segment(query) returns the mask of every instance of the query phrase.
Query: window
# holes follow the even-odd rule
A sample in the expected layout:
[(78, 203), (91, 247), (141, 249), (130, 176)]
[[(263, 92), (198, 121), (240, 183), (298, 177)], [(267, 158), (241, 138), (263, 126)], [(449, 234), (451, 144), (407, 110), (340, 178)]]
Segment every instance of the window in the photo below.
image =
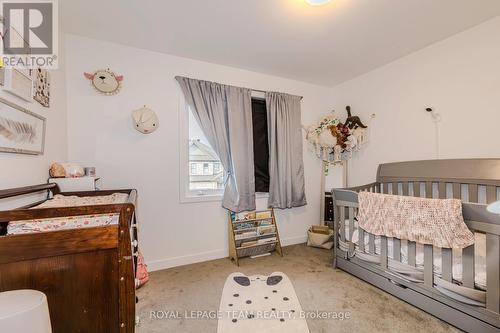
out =
[[(181, 161), (186, 164), (182, 164), (180, 181), (181, 189), (181, 201), (185, 202), (215, 200), (220, 200), (222, 193), (223, 195), (225, 175), (222, 165), (217, 155), (210, 145), (190, 110), (186, 107), (186, 111), (181, 113), (180, 121), (181, 129), (181, 139), (186, 140), (187, 143), (181, 151)], [(269, 158), (266, 103), (264, 99), (256, 99), (252, 98), (252, 111), (255, 177), (255, 192), (268, 192), (269, 188), (269, 167), (268, 162)]]
[(197, 165), (196, 163), (192, 163), (190, 164), (191, 168), (190, 175), (196, 175), (197, 173)]
[(189, 109), (184, 116), (185, 128), (185, 135), (188, 139), (187, 150), (184, 157), (189, 161), (184, 172), (185, 176), (181, 176), (182, 188), (186, 188), (182, 196), (185, 201), (193, 201), (187, 198), (208, 197), (221, 196), (224, 183), (224, 175), (220, 161), (217, 155), (208, 142), (197, 122)]
[(267, 115), (266, 103), (265, 100), (261, 99), (252, 98), (252, 111), (253, 133), (254, 155), (255, 192), (269, 192), (269, 153), (268, 138)]
[(218, 174), (219, 173), (221, 169), (220, 170), (221, 166), (220, 163), (216, 162), (218, 163), (214, 163), (213, 168), (213, 172), (214, 174)]

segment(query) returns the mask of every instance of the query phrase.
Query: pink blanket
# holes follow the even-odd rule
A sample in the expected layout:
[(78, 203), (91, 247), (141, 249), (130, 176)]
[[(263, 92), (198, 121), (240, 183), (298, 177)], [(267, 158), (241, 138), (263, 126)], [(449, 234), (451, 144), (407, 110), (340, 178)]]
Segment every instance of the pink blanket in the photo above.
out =
[(413, 241), (423, 244), (428, 244), (443, 248), (455, 248), (460, 249), (474, 244), (474, 235), (467, 227), (463, 219), (461, 201), (457, 199), (431, 199), (406, 196), (391, 195), (368, 192), (359, 192), (359, 203), (358, 224), (364, 230), (373, 234)]

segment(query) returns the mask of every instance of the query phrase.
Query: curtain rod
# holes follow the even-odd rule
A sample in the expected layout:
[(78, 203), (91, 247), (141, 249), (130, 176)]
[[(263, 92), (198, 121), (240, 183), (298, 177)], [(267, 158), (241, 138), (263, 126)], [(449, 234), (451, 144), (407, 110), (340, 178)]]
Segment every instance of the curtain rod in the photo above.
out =
[[(258, 92), (266, 93), (270, 91), (268, 91), (257, 89), (247, 88), (243, 87), (239, 87), (239, 88), (243, 88), (251, 90), (257, 92)], [(194, 80), (210, 82), (215, 83), (221, 84), (220, 83), (212, 81), (202, 80), (197, 79), (193, 79)], [(303, 96), (293, 95), (299, 97), (301, 98), (299, 99), (303, 99)], [(191, 79), (193, 78), (185, 77), (183, 78)], [(178, 77), (183, 77), (181, 76), (175, 76)], [(292, 95), (294, 94), (290, 94), (288, 95)]]
[[(267, 93), (268, 91), (257, 89), (249, 88), (245, 88), (256, 92)], [(301, 98), (299, 99), (303, 99), (303, 96), (293, 95), (299, 97)], [(288, 94), (291, 95), (293, 94)]]

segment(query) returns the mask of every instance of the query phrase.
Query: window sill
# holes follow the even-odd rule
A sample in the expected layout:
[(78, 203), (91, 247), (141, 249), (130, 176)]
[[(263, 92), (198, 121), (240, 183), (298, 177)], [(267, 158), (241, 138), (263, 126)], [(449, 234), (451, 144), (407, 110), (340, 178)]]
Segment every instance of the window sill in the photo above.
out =
[(211, 202), (222, 201), (224, 195), (220, 194), (208, 194), (206, 195), (202, 195), (184, 196), (180, 198), (180, 202), (183, 203), (188, 203), (207, 202)]
[[(185, 196), (181, 197), (180, 202), (181, 203), (188, 203), (207, 202), (213, 202), (222, 201), (224, 195), (220, 194), (208, 194), (206, 195), (199, 195)], [(268, 199), (269, 197), (269, 193), (263, 192), (257, 192), (256, 195), (256, 199)]]
[(269, 197), (269, 193), (267, 192), (256, 192), (256, 199), (268, 199)]

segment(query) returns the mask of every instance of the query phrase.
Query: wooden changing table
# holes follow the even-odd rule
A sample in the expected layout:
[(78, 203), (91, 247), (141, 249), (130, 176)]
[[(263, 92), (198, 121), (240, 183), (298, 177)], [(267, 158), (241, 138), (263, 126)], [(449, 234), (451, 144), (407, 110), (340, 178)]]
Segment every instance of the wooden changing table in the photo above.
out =
[(60, 193), (56, 184), (44, 184), (0, 191), (0, 199), (49, 191), (55, 194), (83, 196), (101, 196), (116, 193), (128, 193), (127, 202), (119, 204), (29, 209), (44, 201), (17, 209), (0, 212), (0, 224), (6, 231), (6, 225), (11, 221), (78, 216), (97, 214), (119, 214), (119, 224), (85, 228), (0, 236), (0, 291), (20, 289), (33, 289), (43, 291), (48, 299), (52, 328), (54, 333), (90, 332), (95, 333), (123, 332), (132, 333), (135, 328), (135, 260), (137, 252), (135, 213), (136, 190), (116, 190)]

